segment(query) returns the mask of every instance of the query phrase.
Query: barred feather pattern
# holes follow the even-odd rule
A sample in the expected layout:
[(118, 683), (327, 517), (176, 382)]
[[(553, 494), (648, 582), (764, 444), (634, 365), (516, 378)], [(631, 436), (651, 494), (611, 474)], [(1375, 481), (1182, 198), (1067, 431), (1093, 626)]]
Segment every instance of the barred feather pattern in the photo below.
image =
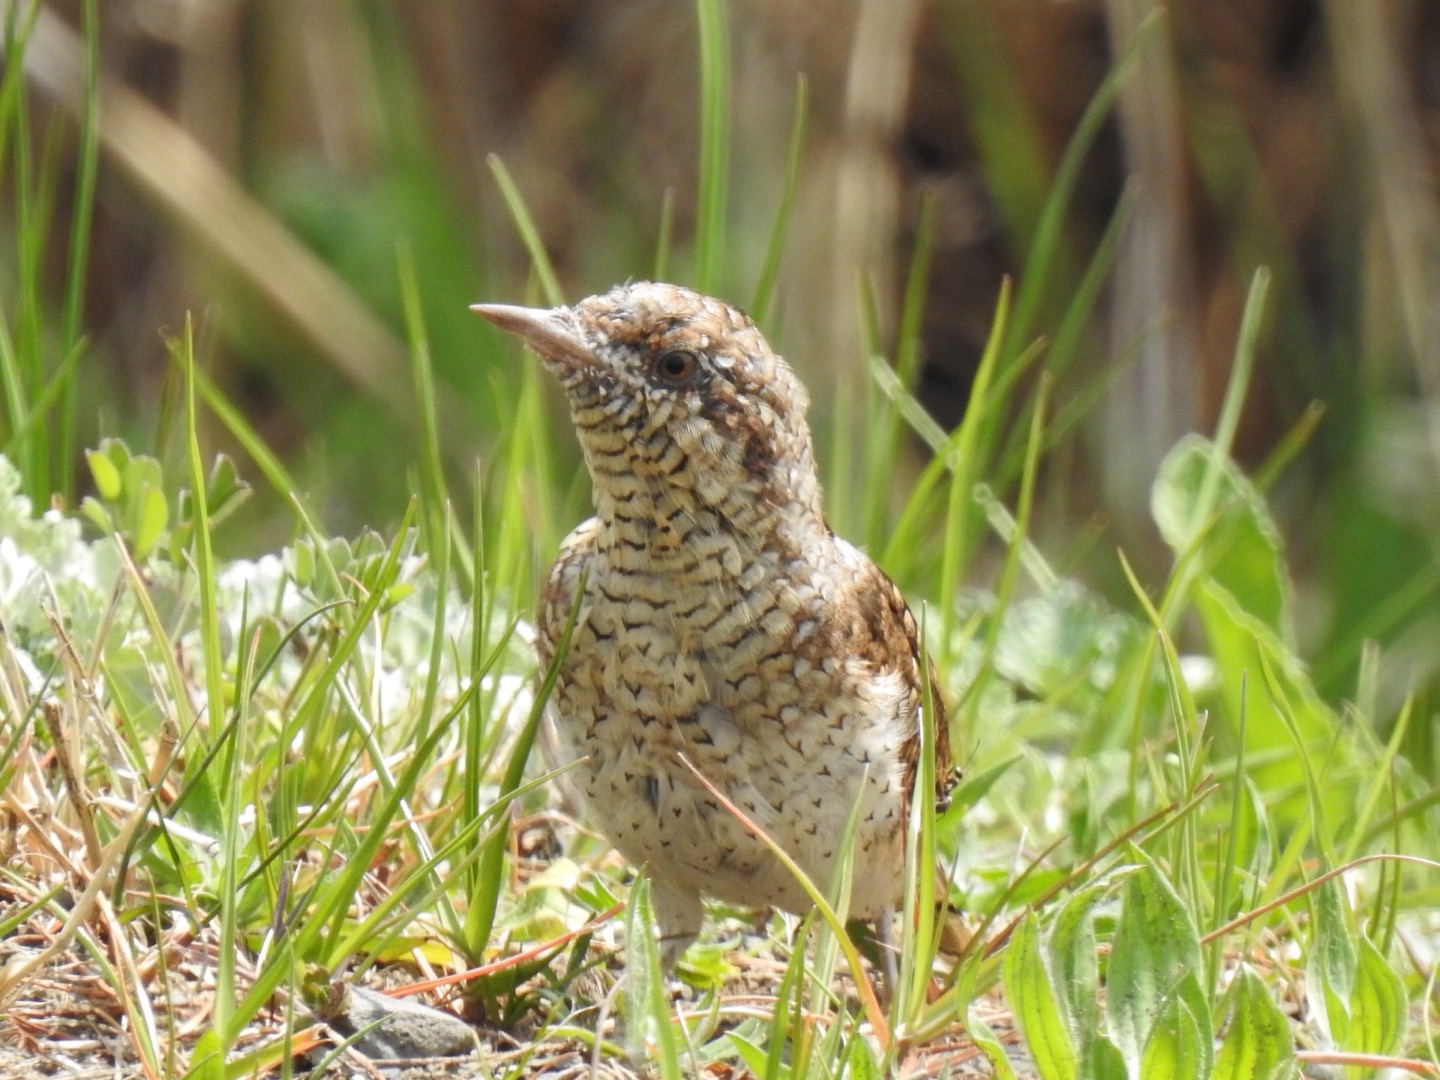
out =
[(651, 867), (660, 926), (672, 956), (699, 932), (704, 898), (804, 912), (811, 902), (793, 876), (685, 767), (682, 754), (823, 887), (828, 883), (853, 805), (860, 802), (851, 915), (878, 919), (900, 900), (907, 812), (916, 782), (921, 724), (929, 724), (937, 752), (937, 799), (943, 805), (951, 783), (946, 721), (937, 692), (930, 717), (924, 716), (918, 627), (898, 589), (866, 555), (830, 531), (822, 512), (802, 384), (742, 311), (678, 286), (640, 281), (558, 310), (479, 305), (477, 311), (524, 337), (564, 388), (592, 482), (596, 514), (571, 532), (547, 578), (538, 618), (538, 658), (548, 667), (576, 604), (577, 623), (547, 710), (560, 763), (579, 762), (571, 775), (591, 821), (628, 860)]

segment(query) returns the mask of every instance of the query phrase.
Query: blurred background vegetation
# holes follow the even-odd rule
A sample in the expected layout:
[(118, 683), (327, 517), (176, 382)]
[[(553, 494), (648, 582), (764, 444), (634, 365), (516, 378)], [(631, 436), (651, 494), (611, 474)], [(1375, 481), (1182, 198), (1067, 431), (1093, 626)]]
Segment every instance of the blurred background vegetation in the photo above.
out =
[[(69, 363), (81, 374), (40, 416), (47, 450), (22, 465), (35, 497), (73, 505), (86, 489), (81, 449), (112, 433), (166, 456), (174, 403), (166, 341), (195, 313), (204, 367), (298, 478), (334, 534), (396, 522), (409, 495), (421, 449), (397, 266), (412, 258), (442, 402), (442, 443), (461, 492), (472, 461), (493, 461), (529, 377), (518, 353), (466, 310), (472, 301), (542, 299), (488, 159), (496, 154), (516, 181), (571, 300), (655, 271), (744, 303), (753, 296), (782, 199), (800, 74), (809, 92), (793, 212), (766, 329), (811, 386), (822, 458), (834, 462), (849, 395), (867, 379), (868, 341), (888, 356), (915, 245), (933, 242), (921, 334), (919, 396), (944, 427), (958, 422), (1005, 274), (1025, 274), (1046, 198), (1084, 112), (1137, 28), (1152, 28), (1079, 170), (1056, 262), (1027, 327), (1031, 338), (1065, 336), (1072, 364), (1058, 379), (1056, 401), (1094, 403), (1049, 451), (1031, 533), (1059, 568), (1124, 598), (1116, 546), (1144, 569), (1167, 562), (1147, 508), (1156, 463), (1184, 432), (1214, 430), (1252, 271), (1266, 264), (1275, 280), (1236, 454), (1266, 481), (1275, 450), (1311, 435), (1267, 489), (1283, 524), (1299, 589), (1299, 644), (1330, 701), (1353, 694), (1361, 641), (1379, 642), (1379, 716), (1418, 687), (1413, 756), (1430, 775), (1440, 664), (1440, 171), (1440, 4), (1418, 0), (741, 0), (724, 5), (730, 47), (725, 252), (698, 267), (694, 247), (701, 134), (696, 6), (671, 0), (553, 0), (396, 3), (360, 0), (111, 0), (0, 4), (15, 27), (34, 16), (21, 79), (7, 59), (5, 92), (23, 95), (28, 122), (1, 134), (0, 292), (8, 337), (33, 340), (45, 362), (6, 390), (0, 440), (14, 454), (27, 402)], [(67, 299), (65, 285), (85, 166), (86, 18), (99, 22), (97, 178), (83, 294)], [(545, 554), (584, 507), (585, 489), (557, 395), (550, 396), (555, 476), (568, 513), (535, 521)], [(294, 515), (277, 492), (261, 492), (220, 535), (232, 552), (267, 551), (294, 532)], [(1080, 328), (1061, 323), (1098, 244), (1116, 244), (1096, 317)], [(41, 295), (26, 295), (24, 266), (39, 267)], [(211, 444), (242, 455), (216, 423)]]

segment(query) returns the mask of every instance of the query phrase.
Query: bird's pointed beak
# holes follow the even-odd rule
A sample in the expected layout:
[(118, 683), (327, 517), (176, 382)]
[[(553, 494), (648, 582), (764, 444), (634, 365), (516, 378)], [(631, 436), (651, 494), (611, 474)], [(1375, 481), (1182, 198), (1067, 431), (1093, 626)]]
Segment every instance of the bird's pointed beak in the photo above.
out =
[(473, 304), (470, 309), (500, 328), (519, 337), (542, 358), (567, 368), (592, 368), (598, 365), (595, 355), (585, 344), (572, 325), (566, 308), (534, 308), (503, 304)]

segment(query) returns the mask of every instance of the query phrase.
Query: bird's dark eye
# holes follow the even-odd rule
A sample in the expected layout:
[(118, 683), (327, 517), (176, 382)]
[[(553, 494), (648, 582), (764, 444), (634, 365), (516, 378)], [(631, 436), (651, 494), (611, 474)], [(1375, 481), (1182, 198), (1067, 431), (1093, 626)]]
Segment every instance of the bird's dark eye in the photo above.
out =
[(673, 350), (661, 354), (654, 363), (653, 369), (656, 376), (665, 382), (674, 383), (684, 382), (694, 374), (698, 366), (698, 356), (690, 350)]

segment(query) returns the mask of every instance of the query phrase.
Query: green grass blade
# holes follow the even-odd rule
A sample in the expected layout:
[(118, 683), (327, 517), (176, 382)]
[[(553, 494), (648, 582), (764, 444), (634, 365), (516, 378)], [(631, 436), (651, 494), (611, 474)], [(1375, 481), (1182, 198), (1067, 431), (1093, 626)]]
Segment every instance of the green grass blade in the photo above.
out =
[(436, 541), (430, 514), (438, 513), (450, 499), (444, 475), (435, 403), (434, 371), (412, 253), (408, 246), (402, 245), (397, 250), (398, 278), (420, 415), (422, 438), (422, 458), (420, 467), (422, 504), (431, 513), (422, 515), (422, 528), (427, 530), (427, 540), (432, 546)]
[(33, 440), (30, 436), (38, 427), (44, 414), (31, 414), (24, 376), (13, 337), (5, 321), (3, 309), (0, 309), (0, 400), (3, 400), (7, 432), (6, 455), (14, 460), (22, 476), (29, 475), (29, 461)]
[[(1217, 861), (1214, 891), (1214, 929), (1229, 920), (1229, 885), (1239, 869), (1239, 849), (1245, 800), (1247, 793), (1246, 750), (1246, 729), (1248, 721), (1248, 676), (1242, 684), (1241, 705), (1237, 718), (1236, 756), (1232, 782), (1233, 790), (1224, 855)], [(1207, 961), (1212, 998), (1218, 989), (1221, 976), (1222, 950), (1223, 942), (1217, 938), (1211, 945)]]
[[(193, 523), (191, 555), (199, 597), (198, 618), (204, 668), (206, 712), (212, 725), (226, 715), (223, 658), (215, 585), (217, 572), (212, 545), (205, 471), (200, 449), (196, 403), (193, 325), (187, 314), (182, 338), (171, 347), (185, 375), (185, 422)], [(220, 941), (214, 1011), (216, 1032), (227, 1050), (239, 1031), (233, 1029), (237, 946), (239, 931), (236, 916), (238, 864), (241, 857), (239, 820), (242, 809), (241, 782), (244, 731), (242, 722), (236, 724), (225, 755), (216, 763), (224, 781), (225, 793), (222, 801), (225, 823), (221, 860)], [(244, 720), (244, 702), (242, 698), (238, 720)]]
[[(958, 431), (951, 463), (951, 481), (948, 496), (940, 581), (941, 635), (940, 661), (942, 669), (951, 670), (954, 660), (955, 598), (964, 566), (975, 540), (968, 523), (974, 507), (973, 496), (975, 482), (982, 473), (982, 463), (978, 458), (980, 431), (986, 420), (979, 409), (968, 409)], [(971, 402), (983, 402), (999, 362), (1009, 320), (1011, 288), (1007, 279), (1002, 287), (990, 336), (977, 371), (970, 398)]]
[(186, 414), (187, 452), (192, 495), (194, 567), (199, 595), (199, 618), (204, 662), (207, 710), (212, 722), (225, 714), (223, 654), (220, 642), (220, 630), (215, 591), (216, 565), (212, 546), (205, 470), (200, 450), (194, 373), (195, 367), (193, 325), (187, 314), (183, 336), (177, 344), (179, 362), (186, 375)]
[(195, 390), (214, 415), (240, 444), (258, 467), (275, 492), (286, 500), (299, 499), (299, 487), (296, 481), (254, 428), (203, 371), (197, 369), (193, 371)]
[[(908, 395), (913, 390), (919, 369), (921, 325), (934, 248), (935, 200), (927, 195), (922, 199), (914, 249), (907, 278), (895, 348), (895, 383)], [(885, 524), (889, 514), (894, 464), (902, 445), (902, 416), (895, 404), (896, 394), (889, 392), (878, 408), (871, 408), (867, 430), (868, 448), (864, 465), (866, 476), (861, 534), (873, 543), (887, 534)], [(872, 372), (881, 363), (871, 363)]]
[(1212, 459), (1193, 509), (1190, 532), (1195, 532), (1200, 524), (1214, 512), (1226, 463), (1230, 455), (1251, 376), (1271, 278), (1269, 271), (1262, 266), (1255, 271), (1243, 313), (1234, 362), (1217, 426)]
[[(777, 989), (768, 1032), (769, 1043), (767, 1048), (764, 1071), (760, 1074), (765, 1080), (777, 1080), (789, 1074), (785, 1067), (792, 1037), (794, 1012), (801, 1003), (800, 994), (806, 980), (805, 948), (814, 919), (809, 915), (802, 923), (797, 933), (789, 961), (786, 965)], [(817, 980), (816, 994), (829, 989), (823, 980)], [(817, 1003), (813, 1003), (812, 1011), (820, 1007)]]
[(696, 224), (694, 285), (702, 293), (716, 292), (724, 260), (724, 240), (726, 231), (729, 151), (730, 46), (726, 0), (696, 0), (699, 39), (701, 115)]
[(553, 266), (539, 233), (518, 189), (500, 157), (493, 153), (487, 156), (487, 161), (525, 248), (531, 258), (533, 268), (539, 279), (546, 301), (552, 306), (558, 306), (564, 303), (564, 295)]
[[(1111, 217), (1059, 322), (1050, 345), (1045, 351), (1045, 370), (1057, 381), (1075, 364), (1084, 342), (1094, 335), (1094, 317), (1113, 267), (1121, 238), (1130, 219), (1135, 200), (1128, 188)], [(1046, 449), (1052, 449), (1059, 440), (1093, 412), (1095, 406), (1128, 366), (1118, 357), (1107, 366), (1103, 374), (1079, 393), (1063, 395), (1068, 400), (1050, 424)], [(1022, 421), (1012, 427), (1004, 447), (997, 455), (996, 486), (1005, 491), (1022, 467), (1024, 452), (1022, 437), (1028, 425)], [(991, 393), (998, 398), (1004, 398), (1029, 365), (1018, 362), (999, 374)], [(1138, 349), (1131, 349), (1128, 355), (1132, 359), (1138, 355)], [(1027, 410), (1033, 406), (1027, 401), (1024, 406)]]
[(936, 868), (943, 865), (937, 846), (936, 825), (936, 799), (931, 795), (939, 789), (937, 778), (937, 732), (934, 718), (945, 713), (935, 706), (940, 692), (932, 680), (932, 666), (928, 649), (928, 606), (920, 611), (921, 685), (918, 759), (907, 827), (903, 918), (898, 983), (895, 995), (897, 1007), (896, 1030), (913, 1030), (923, 1014), (936, 950), (937, 920), (946, 918), (949, 896), (939, 893)]
[(799, 180), (809, 106), (809, 80), (802, 74), (797, 78), (795, 99), (781, 199), (771, 231), (757, 286), (748, 312), (758, 325), (765, 325), (773, 300)]
[(1144, 19), (1088, 103), (1069, 140), (1036, 222), (1035, 230), (1016, 297), (1011, 332), (1012, 352), (1027, 347), (1033, 335), (1041, 306), (1049, 297), (1058, 262), (1066, 251), (1062, 234), (1064, 221), (1078, 185), (1082, 165), (1099, 136), (1120, 92), (1143, 52), (1157, 41), (1165, 20), (1158, 9)]
[(661, 205), (652, 274), (654, 281), (668, 281), (673, 242), (673, 226), (675, 197), (673, 188), (667, 187), (661, 197)]
[[(524, 725), (515, 742), (499, 788), (499, 798), (506, 798), (518, 788), (547, 704), (563, 666), (585, 594), (586, 578), (583, 572), (576, 590), (576, 598), (550, 664), (544, 673)], [(464, 927), (465, 947), (471, 956), (478, 955), (488, 942), (497, 914), (508, 842), (508, 835), (502, 829), (489, 838), (475, 877), (477, 887), (472, 896)]]
[[(1017, 510), (1011, 534), (1007, 539), (1006, 557), (996, 589), (996, 609), (1003, 612), (1009, 609), (1015, 594), (1026, 550), (1026, 544), (1039, 468), (1049, 384), (1048, 378), (1042, 378), (1033, 408)], [(977, 673), (967, 687), (957, 712), (971, 706), (982, 698), (985, 685), (994, 674), (992, 661), (999, 642), (1002, 619), (991, 619)]]
[(3, 329), (3, 317), (0, 317), (0, 382), (12, 424), (5, 443), (0, 448), (0, 454), (17, 461), (25, 443), (51, 410), (56, 407), (73, 388), (75, 370), (87, 347), (85, 340), (78, 341), (34, 400), (27, 403), (26, 396), (13, 363), (13, 350)]
[[(99, 25), (98, 0), (84, 0), (82, 11), (83, 38), (85, 43), (84, 90), (80, 121), (80, 148), (72, 214), (66, 284), (61, 320), (61, 346), (71, 354), (80, 350), (82, 309), (87, 274), (99, 148)], [(55, 452), (57, 475), (63, 493), (72, 501), (74, 437), (77, 383), (67, 376), (62, 383), (64, 390), (59, 409)]]

